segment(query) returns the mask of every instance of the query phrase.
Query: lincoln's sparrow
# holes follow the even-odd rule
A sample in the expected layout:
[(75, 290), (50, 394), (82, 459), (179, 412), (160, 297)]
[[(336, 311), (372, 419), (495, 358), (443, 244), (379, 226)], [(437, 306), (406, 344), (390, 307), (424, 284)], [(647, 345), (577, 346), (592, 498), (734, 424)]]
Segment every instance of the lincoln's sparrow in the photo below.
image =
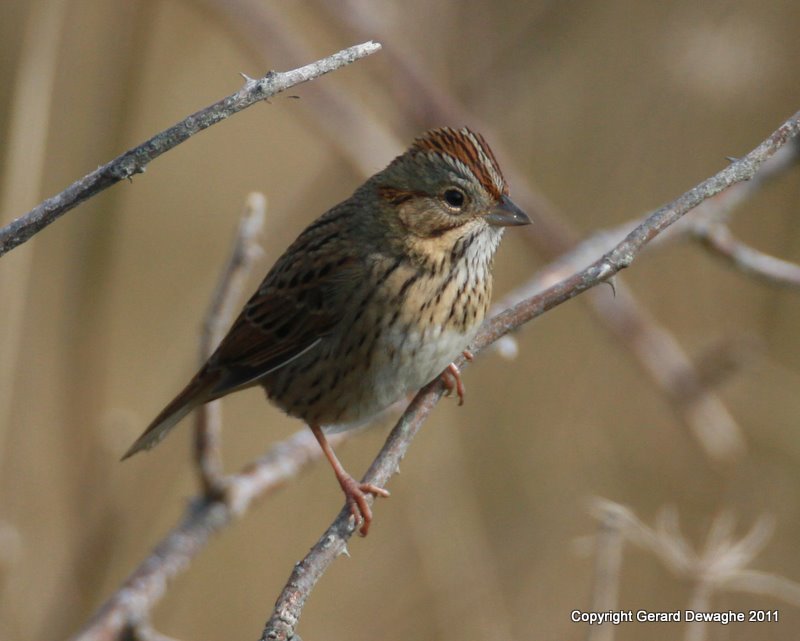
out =
[(178, 396), (155, 419), (124, 456), (155, 446), (192, 408), (242, 389), (261, 384), (271, 400), (286, 412), (307, 422), (330, 462), (356, 519), (362, 518), (361, 534), (366, 534), (372, 516), (364, 494), (389, 495), (384, 489), (355, 481), (339, 463), (321, 428), (343, 429), (361, 423), (443, 373), (450, 387), (464, 393), (457, 370), (451, 361), (466, 348), (475, 335), (489, 306), (492, 287), (491, 263), (505, 226), (529, 224), (530, 220), (507, 196), (508, 190), (494, 155), (482, 137), (466, 129), (442, 128), (428, 132), (384, 169), (367, 180), (349, 199), (329, 210), (305, 229), (272, 268), (212, 356)]

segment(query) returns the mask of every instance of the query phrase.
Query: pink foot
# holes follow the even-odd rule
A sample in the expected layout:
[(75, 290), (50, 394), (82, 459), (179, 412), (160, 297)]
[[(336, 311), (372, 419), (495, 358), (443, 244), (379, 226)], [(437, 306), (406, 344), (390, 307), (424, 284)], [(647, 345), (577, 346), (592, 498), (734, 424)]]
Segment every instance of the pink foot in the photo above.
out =
[(345, 494), (347, 503), (357, 523), (360, 521), (361, 525), (359, 532), (361, 536), (366, 536), (373, 518), (371, 509), (366, 499), (366, 494), (371, 494), (382, 497), (389, 497), (390, 493), (384, 489), (368, 483), (360, 483), (348, 475), (345, 477), (339, 477), (340, 486)]
[(464, 399), (465, 389), (460, 374), (459, 368), (452, 362), (444, 371), (441, 376), (444, 384), (447, 390), (446, 395), (450, 397), (455, 389), (459, 399), (459, 406), (464, 405)]

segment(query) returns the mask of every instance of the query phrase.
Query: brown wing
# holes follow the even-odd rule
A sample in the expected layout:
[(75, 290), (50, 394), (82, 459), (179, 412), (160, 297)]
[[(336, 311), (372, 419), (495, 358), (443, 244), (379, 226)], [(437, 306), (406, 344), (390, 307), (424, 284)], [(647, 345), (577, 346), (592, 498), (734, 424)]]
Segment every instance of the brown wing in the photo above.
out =
[(341, 206), (331, 210), (309, 226), (277, 262), (243, 310), (213, 355), (175, 399), (166, 406), (125, 454), (124, 458), (154, 446), (187, 414), (197, 406), (253, 384), (261, 377), (285, 365), (302, 354), (315, 348), (340, 320), (356, 287), (365, 276), (365, 261), (342, 251), (348, 244), (341, 241), (349, 220), (349, 209)]
[[(304, 256), (300, 263), (294, 265), (297, 269), (284, 270), (280, 266), (291, 256), (287, 253), (270, 273), (234, 323), (214, 354), (183, 390), (154, 420), (122, 458), (127, 458), (139, 451), (152, 448), (187, 414), (199, 405), (250, 385), (269, 372), (279, 368), (305, 352), (313, 349), (338, 322), (350, 296), (364, 271), (359, 260), (339, 256), (328, 261), (325, 255)], [(291, 277), (284, 277), (287, 270)]]
[(336, 252), (337, 242), (328, 252), (325, 245), (308, 252), (287, 252), (266, 278), (240, 314), (208, 363), (209, 370), (222, 371), (222, 376), (211, 392), (216, 398), (253, 383), (259, 378), (283, 366), (315, 347), (340, 321), (348, 298), (363, 271), (359, 260)]

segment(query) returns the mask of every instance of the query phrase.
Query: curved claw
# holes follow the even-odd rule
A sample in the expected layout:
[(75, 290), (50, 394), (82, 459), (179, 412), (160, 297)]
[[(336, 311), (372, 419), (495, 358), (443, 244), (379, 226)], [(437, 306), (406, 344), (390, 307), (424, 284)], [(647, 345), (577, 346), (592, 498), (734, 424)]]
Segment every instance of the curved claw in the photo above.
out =
[(463, 405), (464, 403), (465, 388), (462, 381), (459, 368), (452, 362), (444, 371), (441, 376), (444, 384), (447, 390), (445, 394), (450, 397), (455, 389), (459, 399), (459, 406)]
[(366, 536), (373, 518), (371, 509), (367, 501), (366, 496), (368, 494), (381, 497), (389, 497), (390, 493), (386, 490), (369, 483), (360, 483), (351, 477), (339, 478), (339, 480), (351, 513), (357, 522), (361, 521), (361, 526), (359, 532), (361, 536)]

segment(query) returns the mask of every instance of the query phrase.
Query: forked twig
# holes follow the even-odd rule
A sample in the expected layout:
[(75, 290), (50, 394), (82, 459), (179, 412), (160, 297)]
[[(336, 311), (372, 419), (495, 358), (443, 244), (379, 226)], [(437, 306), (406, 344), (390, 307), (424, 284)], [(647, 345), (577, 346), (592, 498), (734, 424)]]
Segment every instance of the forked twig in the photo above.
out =
[[(221, 497), (200, 495), (191, 502), (182, 519), (152, 550), (79, 632), (72, 637), (72, 641), (117, 641), (124, 630), (147, 622), (151, 610), (163, 597), (169, 581), (186, 570), (195, 556), (204, 549), (212, 535), (220, 531), (248, 509), (253, 501), (281, 487), (308, 465), (322, 457), (322, 452), (309, 429), (302, 429), (291, 437), (275, 445), (263, 456), (238, 473), (225, 478), (225, 494)], [(329, 435), (329, 441), (334, 447), (348, 438), (348, 432)]]

